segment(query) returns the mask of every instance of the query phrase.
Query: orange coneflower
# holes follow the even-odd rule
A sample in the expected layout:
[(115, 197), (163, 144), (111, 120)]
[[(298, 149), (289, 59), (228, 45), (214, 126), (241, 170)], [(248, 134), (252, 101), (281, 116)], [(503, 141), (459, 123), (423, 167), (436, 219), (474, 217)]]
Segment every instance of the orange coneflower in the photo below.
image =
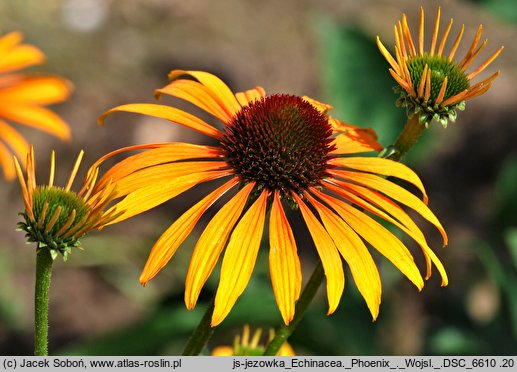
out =
[(57, 115), (43, 106), (58, 103), (67, 99), (71, 90), (71, 84), (64, 79), (52, 76), (22, 74), (16, 72), (27, 67), (43, 63), (45, 59), (44, 54), (36, 47), (26, 44), (22, 44), (22, 35), (16, 31), (0, 37), (0, 164), (4, 171), (4, 175), (8, 179), (14, 178), (16, 174), (11, 158), (11, 151), (24, 159), (29, 148), (28, 144), (21, 134), (6, 122), (11, 121), (39, 129), (54, 135), (63, 140), (70, 139), (70, 131), (68, 125)]
[(444, 54), (445, 45), (453, 23), (451, 18), (439, 42), (438, 37), (440, 25), (440, 8), (438, 8), (432, 35), (430, 48), (426, 52), (424, 44), (424, 11), (421, 6), (418, 38), (418, 42), (414, 43), (405, 14), (394, 28), (395, 40), (395, 59), (377, 37), (377, 42), (379, 49), (390, 65), (390, 73), (400, 86), (396, 90), (400, 94), (399, 105), (407, 108), (409, 115), (418, 114), (420, 122), (427, 125), (433, 118), (446, 127), (448, 120), (455, 121), (456, 117), (456, 108), (463, 110), (465, 105), (465, 101), (485, 93), (490, 87), (495, 78), (499, 75), (499, 70), (487, 78), (471, 86), (471, 81), (491, 63), (496, 59), (503, 49), (502, 46), (476, 69), (468, 74), (468, 69), (487, 43), (487, 38), (478, 46), (482, 31), (482, 24), (478, 28), (475, 37), (467, 53), (460, 62), (453, 60), (464, 32), (463, 25), (448, 54)]
[(81, 190), (77, 193), (71, 190), (72, 185), (79, 168), (83, 155), (83, 151), (80, 152), (65, 187), (54, 186), (55, 162), (55, 154), (52, 152), (48, 184), (40, 186), (36, 184), (34, 149), (30, 147), (26, 163), (27, 178), (25, 179), (18, 161), (14, 156), (14, 164), (22, 190), (25, 210), (22, 214), (25, 221), (18, 224), (20, 229), (26, 232), (27, 242), (36, 242), (39, 249), (49, 249), (51, 255), (54, 260), (61, 253), (65, 261), (73, 248), (80, 245), (79, 239), (89, 231), (104, 226), (118, 216), (117, 212), (114, 208), (107, 214), (103, 209), (115, 198), (114, 185), (109, 183), (93, 193), (93, 188), (97, 178), (98, 171), (94, 168), (85, 180)]
[[(193, 129), (219, 141), (219, 146), (203, 146), (187, 143), (169, 143), (133, 146), (118, 150), (100, 159), (97, 165), (114, 154), (134, 149), (147, 149), (141, 153), (129, 157), (109, 169), (98, 183), (99, 188), (111, 180), (116, 186), (117, 197), (125, 197), (114, 206), (124, 212), (112, 224), (152, 208), (201, 183), (228, 177), (227, 181), (190, 208), (169, 227), (154, 245), (140, 279), (144, 285), (164, 267), (210, 206), (233, 187), (239, 191), (218, 211), (205, 228), (194, 248), (186, 280), (185, 301), (189, 310), (195, 306), (202, 287), (212, 272), (225, 247), (212, 322), (213, 327), (224, 319), (246, 287), (254, 267), (264, 229), (268, 225), (270, 274), (276, 299), (285, 324), (291, 322), (302, 283), (302, 279), (295, 235), (286, 216), (285, 205), (301, 212), (323, 265), (327, 281), (329, 313), (335, 312), (344, 288), (344, 273), (342, 259), (347, 263), (352, 275), (374, 318), (378, 315), (381, 292), (379, 273), (364, 241), (368, 242), (385, 256), (421, 290), (424, 282), (411, 254), (401, 241), (369, 215), (375, 215), (396, 225), (419, 243), (427, 261), (427, 278), (431, 272), (431, 262), (436, 265), (442, 277), (442, 284), (447, 284), (447, 278), (442, 265), (428, 245), (421, 231), (398, 203), (414, 209), (439, 229), (446, 242), (446, 234), (436, 217), (418, 197), (384, 177), (389, 176), (404, 180), (416, 186), (427, 200), (422, 183), (415, 173), (400, 163), (376, 157), (360, 157), (350, 155), (381, 149), (372, 131), (345, 124), (327, 115), (328, 106), (307, 98), (282, 94), (268, 95), (259, 87), (235, 95), (221, 79), (207, 72), (175, 70), (170, 75), (171, 83), (156, 92), (183, 99), (203, 109), (225, 123), (223, 132), (197, 117), (174, 107), (152, 104), (128, 104), (111, 109), (100, 118), (101, 123), (107, 115), (116, 112), (130, 112), (160, 117)], [(184, 79), (185, 74), (196, 80)]]

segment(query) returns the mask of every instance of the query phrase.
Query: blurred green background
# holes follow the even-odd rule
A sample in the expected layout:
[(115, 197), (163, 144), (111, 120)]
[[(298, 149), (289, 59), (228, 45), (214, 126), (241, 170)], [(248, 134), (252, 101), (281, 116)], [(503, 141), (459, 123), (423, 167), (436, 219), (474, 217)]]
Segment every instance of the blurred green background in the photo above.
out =
[[(418, 20), (419, 1), (280, 0), (210, 0), (5, 0), (0, 3), (0, 32), (23, 31), (27, 41), (40, 47), (48, 55), (47, 65), (33, 69), (65, 76), (76, 85), (72, 100), (55, 108), (71, 125), (74, 140), (66, 145), (46, 135), (21, 129), (35, 146), (40, 177), (47, 177), (50, 150), (57, 149), (59, 180), (64, 181), (80, 148), (86, 150), (86, 165), (110, 150), (133, 144), (176, 140), (210, 143), (194, 133), (162, 121), (134, 115), (113, 115), (106, 127), (96, 126), (96, 118), (108, 108), (130, 102), (153, 102), (153, 90), (166, 84), (167, 73), (173, 69), (207, 70), (223, 78), (235, 92), (261, 85), (269, 92), (307, 95), (335, 106), (333, 115), (347, 122), (377, 129), (383, 146), (392, 143), (404, 123), (404, 113), (395, 107), (394, 83), (374, 42), (377, 34), (392, 51), (394, 25), (404, 11), (414, 31)], [(446, 266), (450, 280), (449, 287), (440, 288), (438, 275), (433, 276), (420, 294), (386, 260), (376, 255), (383, 283), (383, 300), (378, 320), (373, 322), (350, 277), (337, 313), (327, 318), (325, 293), (321, 290), (291, 341), (296, 353), (319, 355), (480, 354), (517, 354), (517, 102), (515, 88), (517, 84), (517, 2), (511, 0), (423, 1), (430, 27), (437, 5), (442, 5), (442, 26), (452, 16), (455, 20), (451, 35), (455, 36), (462, 22), (467, 26), (459, 54), (466, 51), (480, 22), (489, 43), (478, 63), (503, 44), (504, 52), (482, 77), (500, 68), (501, 75), (487, 94), (467, 103), (467, 110), (446, 130), (435, 124), (407, 160), (422, 178), (430, 197), (430, 205), (449, 233), (449, 246), (442, 250), (438, 234), (427, 224), (421, 223), (430, 243)], [(179, 354), (217, 285), (217, 272), (211, 277), (196, 309), (188, 313), (183, 304), (183, 284), (195, 236), (186, 241), (168, 266), (145, 289), (137, 283), (151, 245), (165, 228), (189, 206), (202, 187), (153, 211), (88, 236), (83, 241), (84, 251), (75, 251), (67, 263), (55, 264), (50, 303), (50, 354), (137, 355)], [(23, 204), (18, 185), (0, 179), (0, 355), (32, 354), (32, 304), (34, 273), (34, 247), (24, 244), (23, 234), (14, 230)], [(245, 323), (266, 328), (277, 326), (281, 320), (272, 295), (265, 246), (249, 286), (224, 323), (217, 329), (209, 347), (230, 343)], [(315, 254), (299, 242), (305, 279), (313, 270)], [(423, 271), (419, 249), (407, 241)]]

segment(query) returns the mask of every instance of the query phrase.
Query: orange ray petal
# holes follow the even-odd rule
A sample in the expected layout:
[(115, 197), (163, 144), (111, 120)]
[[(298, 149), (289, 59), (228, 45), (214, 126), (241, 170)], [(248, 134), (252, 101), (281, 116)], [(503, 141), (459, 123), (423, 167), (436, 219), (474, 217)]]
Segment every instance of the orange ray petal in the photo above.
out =
[(117, 181), (116, 182), (116, 197), (124, 196), (139, 189), (164, 180), (184, 176), (191, 174), (223, 169), (228, 168), (228, 164), (225, 162), (220, 162), (209, 161), (205, 162), (178, 162), (163, 164), (156, 166), (141, 169)]
[(106, 213), (112, 212), (115, 208), (120, 211), (125, 211), (118, 217), (109, 223), (112, 224), (119, 222), (155, 207), (167, 201), (184, 192), (197, 184), (229, 175), (229, 171), (213, 171), (211, 172), (204, 172), (191, 174), (173, 179), (166, 179), (136, 190), (128, 195), (109, 209)]
[(3, 169), (4, 175), (6, 179), (11, 180), (15, 178), (16, 174), (15, 168), (13, 163), (12, 160), (11, 154), (9, 150), (4, 144), (0, 142), (0, 164)]
[(247, 286), (255, 265), (263, 233), (265, 221), (266, 204), (269, 192), (266, 188), (244, 215), (235, 228), (231, 236), (223, 258), (219, 284), (215, 299), (215, 305), (211, 325), (213, 327), (219, 324), (223, 321)]
[(437, 13), (434, 26), (432, 37), (431, 45), (429, 54), (432, 56), (434, 53), (436, 45), (439, 30), (440, 18), (440, 7), (437, 8)]
[(165, 94), (185, 100), (197, 106), (225, 123), (226, 123), (230, 120), (232, 116), (225, 106), (223, 102), (217, 100), (217, 98), (213, 96), (213, 92), (203, 85), (196, 81), (180, 79), (174, 81), (168, 85), (155, 91), (155, 98), (160, 99), (161, 95)]
[(70, 130), (67, 124), (57, 115), (53, 112), (43, 107), (16, 104), (12, 104), (0, 106), (0, 116), (18, 123), (33, 127), (51, 134), (63, 140), (67, 140), (70, 139)]
[(103, 114), (98, 120), (99, 124), (103, 125), (105, 118), (109, 115), (115, 112), (125, 112), (142, 114), (165, 119), (177, 124), (190, 128), (208, 136), (215, 138), (219, 138), (223, 135), (219, 130), (193, 115), (173, 107), (155, 104), (125, 104), (111, 109)]
[(302, 277), (300, 261), (298, 256), (296, 244), (293, 233), (283, 209), (278, 190), (274, 194), (274, 198), (272, 206), (269, 227), (269, 240), (270, 244), (269, 259), (270, 273), (272, 285), (276, 300), (285, 324), (288, 325), (294, 316), (295, 310), (295, 303), (299, 296), (302, 284)]
[(493, 54), (483, 63), (474, 71), (466, 78), (469, 80), (471, 80), (481, 72), (497, 58), (504, 48), (502, 45), (497, 51)]
[(308, 228), (317, 250), (322, 263), (327, 281), (327, 294), (329, 305), (328, 314), (332, 314), (336, 309), (339, 304), (344, 289), (345, 279), (342, 261), (337, 248), (325, 229), (301, 199), (296, 193), (292, 193), (293, 196), (300, 209), (304, 220)]
[[(128, 151), (149, 147), (150, 149), (141, 153), (130, 156), (119, 162), (107, 171), (97, 184), (95, 189), (99, 191), (110, 179), (114, 182), (134, 172), (145, 168), (167, 163), (183, 160), (192, 159), (215, 158), (220, 156), (217, 149), (208, 146), (204, 146), (187, 143), (173, 142), (174, 143), (143, 145), (141, 146), (131, 146), (124, 149)], [(93, 166), (97, 167), (104, 161), (113, 155), (115, 155), (123, 151), (118, 150), (105, 156), (97, 161)]]
[(402, 25), (403, 33), (407, 43), (408, 43), (409, 55), (411, 57), (415, 57), (416, 55), (416, 49), (413, 41), (411, 35), (409, 27), (407, 22), (407, 18), (405, 14), (403, 14), (402, 21)]
[(452, 61), (454, 57), (460, 42), (464, 32), (464, 26), (463, 24), (458, 35), (454, 43), (448, 58), (451, 62)]
[(445, 246), (448, 242), (447, 235), (440, 222), (429, 208), (417, 197), (402, 187), (381, 177), (373, 175), (354, 172), (339, 171), (335, 171), (335, 173), (344, 178), (371, 188), (374, 190), (380, 191), (389, 197), (413, 209), (437, 228), (441, 234)]
[(366, 172), (378, 174), (386, 176), (390, 176), (402, 179), (412, 184), (418, 188), (423, 195), (424, 202), (427, 203), (428, 198), (423, 185), (419, 177), (408, 167), (401, 163), (387, 159), (371, 157), (351, 157), (349, 158), (340, 158), (332, 159), (329, 163)]
[(45, 61), (45, 57), (43, 53), (37, 48), (31, 45), (22, 44), (10, 50), (10, 51), (5, 54), (3, 54), (0, 60), (0, 73), (4, 73), (18, 70), (23, 69), (27, 67), (42, 63)]
[(419, 32), (418, 44), (419, 50), (419, 54), (422, 56), (424, 53), (424, 10), (422, 6), (420, 8), (420, 13)]
[(393, 69), (397, 74), (397, 75), (401, 75), (403, 73), (401, 72), (399, 64), (398, 64), (390, 53), (382, 43), (377, 35), (376, 39), (377, 45), (381, 53), (385, 58)]
[[(6, 123), (2, 120), (0, 120), (0, 137), (3, 141), (9, 145), (9, 146), (19, 157), (24, 158), (29, 150), (29, 145), (22, 135), (12, 127)], [(9, 155), (9, 162), (11, 160)]]
[(337, 148), (330, 153), (334, 154), (350, 154), (363, 152), (380, 151), (383, 147), (377, 142), (375, 133), (370, 129), (361, 129), (352, 129), (340, 134), (335, 137), (334, 144)]
[(193, 309), (197, 301), (201, 289), (212, 272), (231, 232), (235, 224), (239, 218), (248, 199), (249, 195), (255, 185), (252, 181), (244, 187), (216, 213), (201, 235), (194, 249), (190, 263), (185, 284), (185, 302), (188, 309)]
[(154, 245), (150, 253), (140, 278), (140, 283), (145, 286), (169, 261), (175, 253), (178, 248), (191, 232), (201, 217), (211, 205), (238, 182), (238, 178), (233, 178), (208, 195), (188, 210), (182, 215), (165, 231)]
[[(365, 300), (374, 320), (378, 317), (382, 291), (380, 277), (377, 268), (373, 259), (363, 242), (352, 229), (349, 225), (329, 209), (306, 193), (307, 198), (318, 212), (327, 232), (329, 233), (339, 251), (349, 266), (353, 277), (359, 291)], [(315, 188), (311, 188), (312, 193)]]
[(411, 254), (405, 246), (394, 235), (372, 218), (341, 200), (335, 199), (313, 188), (312, 192), (329, 205), (357, 232), (357, 234), (367, 241), (398, 268), (420, 291), (424, 285), (423, 280)]
[(443, 35), (440, 43), (438, 48), (437, 55), (440, 56), (442, 55), (445, 44), (453, 23), (453, 19), (450, 19), (449, 23)]
[(266, 92), (265, 91), (262, 87), (258, 86), (256, 88), (248, 90), (244, 92), (239, 92), (235, 94), (236, 98), (240, 104), (242, 106), (246, 106), (252, 102), (266, 96)]
[(213, 74), (201, 71), (194, 71), (174, 70), (169, 73), (169, 79), (172, 81), (183, 75), (191, 75), (201, 83), (213, 92), (213, 96), (223, 103), (225, 108), (231, 116), (235, 115), (241, 108), (237, 100), (231, 90), (223, 81)]
[(64, 79), (56, 77), (39, 76), (23, 77), (15, 84), (0, 89), (0, 100), (3, 102), (10, 102), (26, 104), (48, 105), (64, 101), (69, 97), (72, 87), (71, 83)]

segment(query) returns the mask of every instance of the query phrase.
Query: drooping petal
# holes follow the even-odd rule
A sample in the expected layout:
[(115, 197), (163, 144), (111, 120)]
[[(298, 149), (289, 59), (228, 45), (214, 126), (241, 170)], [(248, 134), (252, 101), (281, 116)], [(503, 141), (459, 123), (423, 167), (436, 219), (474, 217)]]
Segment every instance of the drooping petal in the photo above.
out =
[(169, 79), (172, 81), (183, 75), (191, 75), (212, 92), (214, 97), (224, 103), (224, 106), (228, 111), (231, 116), (235, 115), (241, 108), (237, 100), (231, 90), (223, 81), (213, 74), (202, 71), (173, 70), (169, 74)]
[(343, 266), (338, 250), (333, 241), (325, 229), (297, 194), (292, 193), (295, 200), (298, 205), (315, 245), (322, 263), (327, 282), (327, 294), (329, 305), (328, 314), (332, 314), (336, 309), (338, 305), (344, 289), (345, 281)]
[(382, 150), (382, 146), (374, 139), (370, 136), (367, 129), (360, 129), (356, 130), (349, 130), (344, 133), (338, 135), (335, 139), (333, 143), (337, 148), (330, 153), (332, 154), (351, 154), (365, 152), (378, 151)]
[(270, 246), (269, 259), (270, 273), (274, 294), (283, 319), (286, 326), (293, 319), (295, 311), (295, 303), (299, 296), (302, 284), (302, 275), (300, 262), (293, 233), (281, 204), (279, 193), (280, 192), (276, 191), (271, 209), (269, 228), (269, 240)]
[(122, 112), (135, 113), (165, 119), (172, 122), (192, 129), (208, 136), (215, 138), (219, 138), (223, 135), (219, 130), (193, 115), (176, 108), (168, 106), (155, 104), (137, 104), (129, 104), (118, 106), (105, 112), (98, 120), (99, 124), (103, 125), (106, 117), (115, 112)]
[(194, 249), (190, 263), (185, 284), (185, 302), (188, 309), (194, 308), (201, 290), (214, 268), (230, 234), (235, 224), (239, 218), (245, 205), (249, 195), (255, 185), (252, 181), (244, 187), (216, 213), (201, 235)]
[(373, 219), (350, 205), (338, 199), (333, 198), (315, 189), (310, 190), (319, 198), (334, 209), (357, 233), (361, 237), (368, 242), (389, 260), (420, 290), (422, 289), (424, 285), (422, 277), (417, 267), (411, 254), (403, 244), (389, 231)]
[(401, 163), (391, 160), (382, 158), (370, 157), (351, 157), (347, 158), (338, 158), (332, 159), (329, 163), (357, 170), (388, 176), (396, 177), (411, 183), (415, 186), (422, 192), (424, 201), (426, 204), (428, 199), (423, 185), (419, 177), (408, 167)]
[(246, 288), (254, 268), (262, 237), (265, 221), (266, 203), (269, 191), (264, 189), (258, 198), (246, 212), (235, 228), (231, 236), (223, 258), (221, 270), (220, 280), (215, 299), (215, 305), (212, 320), (212, 327), (220, 324), (228, 314), (238, 298)]
[(72, 88), (71, 83), (64, 79), (56, 77), (40, 76), (18, 78), (16, 83), (6, 87), (0, 88), (0, 100), (5, 103), (10, 102), (36, 105), (47, 105), (61, 102), (68, 98)]
[(431, 210), (417, 197), (402, 187), (381, 177), (375, 175), (355, 172), (339, 171), (331, 171), (335, 174), (352, 181), (366, 186), (383, 193), (393, 199), (413, 209), (438, 229), (442, 236), (444, 245), (447, 245), (448, 241), (447, 235), (443, 227), (437, 218)]
[(131, 146), (121, 150), (125, 151), (118, 150), (106, 155), (97, 161), (92, 167), (98, 167), (101, 163), (109, 158), (122, 152), (141, 149), (146, 149), (148, 145), (150, 149), (141, 153), (130, 156), (121, 161), (105, 172), (103, 176), (97, 184), (96, 189), (100, 189), (110, 180), (114, 182), (135, 172), (141, 169), (171, 162), (190, 159), (194, 159), (213, 158), (220, 157), (220, 151), (213, 147), (197, 145), (188, 143), (174, 142), (163, 144), (154, 144), (139, 146)]
[[(115, 209), (123, 212), (120, 216), (109, 223), (112, 224), (119, 222), (148, 210), (161, 204), (171, 199), (198, 184), (229, 175), (230, 171), (213, 171), (207, 172), (195, 173), (171, 179), (166, 179), (144, 187), (137, 189), (128, 195), (109, 209), (106, 213), (108, 213)], [(126, 187), (132, 187), (130, 184)]]
[(346, 222), (344, 221), (329, 209), (306, 193), (307, 198), (318, 212), (327, 232), (328, 232), (342, 256), (348, 264), (353, 277), (359, 291), (365, 300), (374, 320), (377, 318), (381, 299), (381, 283), (379, 274), (374, 261), (363, 242)]
[(140, 283), (145, 286), (169, 261), (175, 253), (178, 248), (191, 232), (201, 217), (210, 206), (238, 182), (238, 178), (233, 178), (208, 195), (188, 210), (181, 216), (165, 231), (154, 245), (150, 253), (140, 278)]
[(70, 130), (67, 124), (57, 115), (53, 112), (47, 109), (42, 107), (18, 104), (10, 103), (9, 105), (0, 105), (0, 116), (18, 123), (33, 127), (51, 134), (63, 140), (67, 140), (70, 139)]
[[(431, 276), (431, 263), (435, 264), (442, 278), (442, 286), (448, 285), (448, 278), (442, 263), (440, 261), (429, 247), (426, 241), (424, 234), (402, 208), (385, 196), (379, 193), (364, 187), (358, 185), (345, 183), (341, 182), (339, 187), (328, 184), (326, 185), (328, 189), (349, 200), (360, 207), (394, 224), (415, 240), (421, 247), (426, 260), (427, 269), (426, 280)], [(386, 213), (367, 202), (375, 204), (387, 212)]]

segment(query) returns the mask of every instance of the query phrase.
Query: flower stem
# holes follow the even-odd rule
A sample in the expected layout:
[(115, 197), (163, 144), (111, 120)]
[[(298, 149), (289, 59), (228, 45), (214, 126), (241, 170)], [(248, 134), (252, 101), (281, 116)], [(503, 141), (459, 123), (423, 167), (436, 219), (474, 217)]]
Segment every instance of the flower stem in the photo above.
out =
[(388, 147), (385, 151), (381, 152), (380, 156), (391, 160), (400, 161), (411, 148), (416, 144), (418, 140), (425, 130), (427, 126), (419, 122), (419, 115), (416, 114), (408, 118), (405, 126), (403, 130), (394, 144)]
[(48, 249), (38, 249), (36, 257), (36, 270), (35, 293), (35, 350), (34, 354), (37, 356), (44, 356), (48, 355), (48, 316), (49, 292), (53, 260)]
[(195, 330), (192, 334), (187, 343), (182, 354), (184, 356), (194, 356), (199, 355), (203, 348), (206, 344), (214, 332), (215, 328), (211, 326), (211, 320), (214, 309), (215, 295), (214, 297), (208, 306), (203, 317)]
[(291, 321), (289, 325), (282, 325), (275, 333), (275, 335), (267, 347), (264, 353), (265, 356), (273, 356), (277, 354), (281, 347), (287, 340), (293, 332), (303, 317), (308, 307), (315, 295), (324, 278), (324, 270), (321, 261), (319, 261), (298, 300), (296, 304), (294, 319)]

